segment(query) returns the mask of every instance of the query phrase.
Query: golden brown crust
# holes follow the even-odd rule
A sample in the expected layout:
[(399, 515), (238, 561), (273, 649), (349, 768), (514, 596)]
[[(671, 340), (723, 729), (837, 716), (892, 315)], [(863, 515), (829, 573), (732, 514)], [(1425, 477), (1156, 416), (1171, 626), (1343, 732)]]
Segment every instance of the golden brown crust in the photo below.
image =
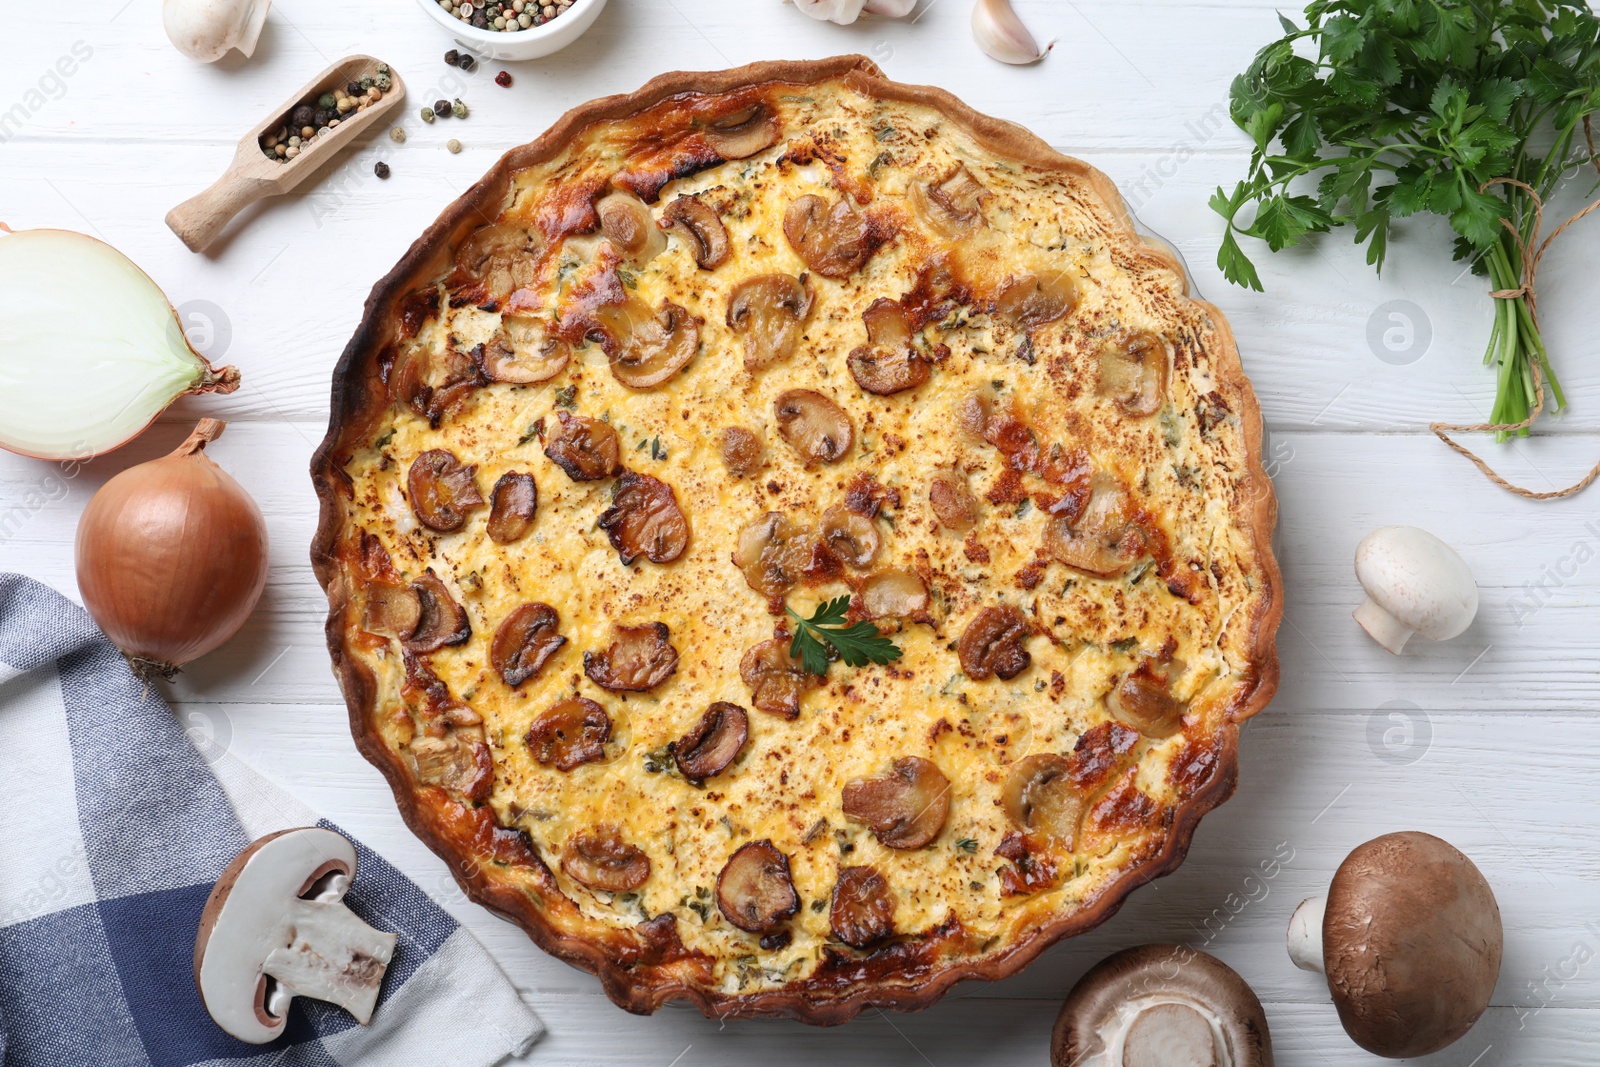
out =
[[(359, 751), (386, 775), (408, 826), (451, 866), (457, 881), (473, 899), (518, 923), (544, 950), (597, 974), (608, 996), (631, 1012), (648, 1013), (670, 999), (689, 999), (708, 1015), (776, 1015), (824, 1025), (842, 1023), (869, 1006), (907, 1010), (928, 1006), (964, 978), (997, 979), (1013, 974), (1055, 941), (1087, 931), (1112, 915), (1132, 889), (1179, 866), (1201, 817), (1232, 794), (1236, 781), (1238, 725), (1266, 706), (1277, 686), (1278, 668), (1274, 640), (1282, 609), (1281, 581), (1269, 544), (1277, 506), (1261, 461), (1261, 417), (1225, 320), (1216, 308), (1199, 302), (1218, 338), (1213, 369), (1228, 396), (1238, 399), (1252, 496), (1247, 524), (1265, 585), (1250, 626), (1253, 678), (1237, 687), (1226, 725), (1182, 770), (1183, 800), (1171, 810), (1167, 835), (1069, 913), (1041, 926), (1002, 953), (973, 960), (955, 958), (966, 935), (954, 917), (922, 938), (896, 942), (859, 957), (831, 953), (811, 975), (775, 991), (733, 994), (711, 986), (709, 958), (684, 948), (667, 913), (640, 926), (638, 937), (571, 937), (556, 919), (573, 906), (521, 832), (498, 828), (491, 808), (465, 808), (438, 788), (419, 784), (412, 770), (377, 733), (376, 679), (347, 644), (359, 627), (352, 593), (352, 562), (340, 557), (348, 482), (342, 466), (389, 405), (377, 358), (390, 324), (419, 314), (407, 305), (420, 280), (444, 275), (452, 251), (472, 229), (494, 222), (508, 198), (515, 172), (551, 158), (589, 124), (628, 117), (672, 97), (722, 94), (773, 83), (804, 85), (835, 79), (869, 96), (930, 106), (961, 126), (994, 155), (1088, 182), (1125, 233), (1133, 233), (1133, 221), (1111, 180), (1011, 123), (981, 115), (941, 89), (893, 84), (864, 56), (843, 56), (821, 61), (760, 63), (719, 72), (676, 72), (656, 78), (635, 93), (595, 100), (568, 113), (538, 140), (509, 152), (426, 231), (368, 297), (362, 322), (335, 369), (329, 431), (310, 464), (322, 508), (311, 561), (331, 603), (326, 634)], [(1147, 251), (1181, 277), (1181, 267), (1169, 253), (1150, 244)]]

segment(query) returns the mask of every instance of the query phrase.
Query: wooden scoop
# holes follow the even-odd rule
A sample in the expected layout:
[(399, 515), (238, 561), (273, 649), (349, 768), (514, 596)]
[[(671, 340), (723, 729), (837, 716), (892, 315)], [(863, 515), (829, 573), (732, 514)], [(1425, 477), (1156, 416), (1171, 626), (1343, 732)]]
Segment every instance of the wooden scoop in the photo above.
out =
[(406, 91), (401, 76), (390, 67), (391, 89), (364, 111), (352, 112), (325, 136), (314, 138), (296, 158), (281, 163), (266, 159), (259, 141), (266, 134), (287, 123), (289, 114), (300, 104), (375, 72), (382, 62), (367, 55), (353, 55), (334, 63), (242, 138), (229, 169), (206, 190), (170, 210), (165, 223), (194, 253), (203, 251), (235, 215), (247, 205), (265, 197), (290, 192), (339, 155), (342, 148), (355, 141), (369, 127), (384, 121), (386, 114), (402, 103)]

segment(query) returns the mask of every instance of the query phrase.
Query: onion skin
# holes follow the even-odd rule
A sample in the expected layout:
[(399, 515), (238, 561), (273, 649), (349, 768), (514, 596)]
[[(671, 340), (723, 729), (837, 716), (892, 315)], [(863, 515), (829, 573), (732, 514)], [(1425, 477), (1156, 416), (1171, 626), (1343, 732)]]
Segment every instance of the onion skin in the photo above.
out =
[(127, 655), (140, 677), (170, 677), (182, 666), (217, 648), (235, 634), (251, 614), (264, 588), (268, 563), (266, 526), (260, 509), (241, 485), (204, 453), (204, 445), (221, 434), (225, 423), (205, 418), (172, 454), (126, 469), (106, 483), (89, 502), (79, 522), (76, 543), (76, 576), (85, 607), (110, 640)]

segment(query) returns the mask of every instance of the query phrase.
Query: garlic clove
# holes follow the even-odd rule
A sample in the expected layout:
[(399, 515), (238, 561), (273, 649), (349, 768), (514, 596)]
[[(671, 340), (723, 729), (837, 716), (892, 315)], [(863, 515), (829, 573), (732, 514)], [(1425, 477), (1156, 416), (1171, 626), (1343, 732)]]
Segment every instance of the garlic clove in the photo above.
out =
[(170, 41), (188, 57), (201, 62), (214, 62), (235, 48), (247, 57), (253, 54), (271, 4), (271, 0), (163, 0), (163, 24)]
[(916, 6), (918, 0), (867, 0), (862, 13), (891, 18), (899, 18), (908, 15)]
[(983, 51), (992, 58), (1012, 65), (1027, 65), (1041, 60), (1055, 46), (1053, 40), (1041, 48), (1033, 35), (1017, 15), (1009, 0), (978, 0), (973, 9), (972, 20), (973, 33)]
[(814, 19), (845, 25), (854, 23), (867, 5), (865, 0), (794, 0), (796, 7), (803, 13)]

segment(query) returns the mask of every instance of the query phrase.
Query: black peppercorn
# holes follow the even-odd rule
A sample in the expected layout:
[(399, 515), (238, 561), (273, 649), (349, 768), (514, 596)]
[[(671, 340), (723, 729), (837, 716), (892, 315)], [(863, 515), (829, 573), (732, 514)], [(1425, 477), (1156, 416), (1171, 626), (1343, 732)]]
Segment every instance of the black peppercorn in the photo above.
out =
[(314, 122), (309, 124), (319, 127), (327, 126), (330, 120), (340, 117), (335, 109), (319, 109), (314, 112)]
[(461, 54), (455, 49), (450, 49), (444, 55), (444, 60), (447, 65), (455, 66), (458, 62)]
[[(476, 68), (476, 60), (471, 54), (463, 53), (459, 56), (458, 63), (459, 68), (464, 71), (470, 72)], [(483, 14), (484, 21), (484, 25), (477, 28), (485, 28), (487, 24), (487, 16)], [(475, 17), (474, 24), (478, 21)]]
[(374, 173), (380, 179), (389, 179), (391, 171), (390, 168), (386, 162), (380, 161), (374, 165)]
[(298, 129), (303, 127), (317, 125), (314, 121), (316, 112), (312, 106), (303, 104), (294, 109), (290, 125)]
[(433, 109), (437, 117), (446, 118), (451, 115), (451, 102), (445, 98), (434, 102)]
[(485, 29), (489, 26), (489, 21), (486, 13), (480, 12), (472, 17), (471, 24), (476, 28), (481, 29)]
[(363, 95), (364, 91), (360, 84), (354, 80), (346, 84), (345, 91), (346, 95), (352, 97), (359, 97)]

